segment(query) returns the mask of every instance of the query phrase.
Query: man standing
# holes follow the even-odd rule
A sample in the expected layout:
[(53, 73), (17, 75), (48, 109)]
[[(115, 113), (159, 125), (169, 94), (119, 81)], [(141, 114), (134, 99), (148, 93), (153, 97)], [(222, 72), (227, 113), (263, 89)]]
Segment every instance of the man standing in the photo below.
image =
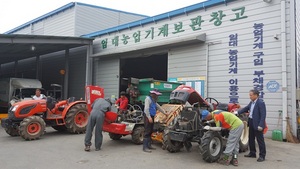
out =
[(249, 143), (250, 153), (246, 155), (245, 156), (245, 157), (256, 158), (256, 154), (255, 139), (255, 137), (257, 141), (259, 146), (259, 157), (256, 161), (261, 162), (265, 160), (266, 152), (266, 148), (263, 133), (263, 131), (266, 126), (265, 127), (266, 111), (266, 107), (264, 101), (259, 98), (259, 91), (257, 90), (250, 90), (249, 95), (251, 102), (245, 107), (239, 110), (238, 113), (241, 114), (246, 112), (250, 112), (248, 121), (249, 129)]
[(150, 95), (145, 98), (144, 115), (144, 121), (145, 129), (143, 143), (143, 151), (146, 152), (150, 153), (152, 151), (149, 149), (156, 149), (151, 146), (151, 135), (153, 131), (154, 122), (154, 118), (156, 114), (157, 109), (158, 110), (163, 113), (166, 114), (165, 112), (157, 102), (159, 94), (160, 95), (162, 95), (157, 89), (153, 89), (155, 90), (150, 91)]
[[(204, 129), (208, 130), (217, 131), (221, 131), (222, 128), (227, 129), (229, 130), (229, 134), (226, 145), (226, 148), (223, 153), (223, 157), (219, 159), (218, 163), (225, 165), (229, 165), (230, 163), (235, 166), (238, 166), (238, 162), (237, 158), (239, 151), (239, 143), (244, 127), (244, 125), (242, 121), (234, 114), (226, 111), (220, 110), (216, 110), (210, 113), (206, 110), (202, 110), (202, 120), (206, 120), (209, 122), (215, 122), (215, 123), (217, 127), (215, 127), (205, 126)], [(231, 160), (230, 161), (230, 156), (232, 156)]]
[(41, 94), (41, 90), (40, 89), (36, 89), (35, 94), (33, 97), (33, 100), (41, 100), (46, 98), (44, 94)]
[(102, 130), (103, 124), (105, 117), (105, 113), (111, 110), (111, 106), (112, 104), (109, 98), (106, 99), (100, 98), (94, 101), (92, 105), (92, 110), (89, 117), (87, 126), (86, 127), (86, 133), (84, 143), (85, 141), (85, 151), (90, 151), (90, 146), (92, 145), (91, 141), (92, 137), (92, 133), (95, 126), (96, 126), (95, 133), (95, 150), (98, 151), (101, 149), (103, 139)]

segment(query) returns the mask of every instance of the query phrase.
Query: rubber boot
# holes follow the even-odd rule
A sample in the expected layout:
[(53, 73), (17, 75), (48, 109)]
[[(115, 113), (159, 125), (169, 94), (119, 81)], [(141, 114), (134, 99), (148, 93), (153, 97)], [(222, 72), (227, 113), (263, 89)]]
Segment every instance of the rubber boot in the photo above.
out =
[(223, 158), (222, 156), (218, 161), (219, 164), (226, 165), (228, 166), (230, 163), (229, 156), (225, 154), (223, 154)]
[(148, 148), (151, 150), (156, 150), (156, 148), (152, 147), (151, 143), (152, 145), (152, 141), (150, 137), (148, 143)]
[(230, 162), (232, 165), (237, 166), (238, 166), (237, 154), (235, 154), (232, 156), (232, 160)]
[(148, 146), (149, 138), (144, 138), (143, 143), (143, 150), (144, 152), (151, 153), (151, 150), (148, 149)]

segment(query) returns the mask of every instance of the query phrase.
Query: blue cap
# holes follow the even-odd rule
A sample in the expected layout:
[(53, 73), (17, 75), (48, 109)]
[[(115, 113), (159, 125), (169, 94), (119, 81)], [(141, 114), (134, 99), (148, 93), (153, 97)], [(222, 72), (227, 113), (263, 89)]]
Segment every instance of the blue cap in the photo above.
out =
[(207, 117), (210, 112), (207, 110), (203, 110), (202, 113), (202, 120), (203, 120)]

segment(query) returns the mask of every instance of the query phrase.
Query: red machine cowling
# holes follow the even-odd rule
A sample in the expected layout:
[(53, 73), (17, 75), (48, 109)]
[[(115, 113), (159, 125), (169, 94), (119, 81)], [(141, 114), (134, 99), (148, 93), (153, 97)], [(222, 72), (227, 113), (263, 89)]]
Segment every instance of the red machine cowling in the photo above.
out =
[(104, 98), (105, 94), (104, 96), (104, 89), (98, 86), (95, 86), (89, 85), (85, 87), (86, 93), (86, 99), (85, 99), (87, 103), (88, 112), (91, 112), (91, 106), (94, 101), (99, 98)]

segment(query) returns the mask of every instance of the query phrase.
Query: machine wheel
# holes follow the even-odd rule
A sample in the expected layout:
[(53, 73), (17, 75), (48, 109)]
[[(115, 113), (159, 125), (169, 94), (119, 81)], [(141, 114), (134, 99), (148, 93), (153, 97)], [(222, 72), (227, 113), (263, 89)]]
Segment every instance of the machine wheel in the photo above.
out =
[(136, 144), (142, 144), (143, 142), (144, 133), (145, 129), (144, 126), (138, 126), (134, 128), (132, 134), (132, 142)]
[(82, 104), (77, 104), (70, 108), (66, 115), (65, 119), (66, 123), (66, 127), (69, 132), (74, 133), (80, 134), (85, 132), (86, 130), (86, 126), (88, 122), (88, 118), (89, 116), (86, 104), (80, 103)]
[(60, 132), (64, 132), (68, 130), (67, 129), (66, 126), (62, 125), (58, 125), (60, 126), (52, 126), (52, 128)]
[(248, 150), (249, 140), (249, 134), (248, 119), (247, 115), (243, 114), (239, 115), (239, 118), (243, 121), (244, 125), (244, 129), (242, 134), (240, 138), (239, 145), (239, 150), (240, 152), (244, 152)]
[(182, 147), (183, 149), (183, 143), (181, 142), (170, 140), (169, 135), (168, 137), (169, 129), (165, 129), (163, 135), (163, 149), (167, 149), (168, 151), (172, 153), (179, 152)]
[(123, 136), (119, 134), (109, 133), (110, 138), (113, 140), (118, 140)]
[(19, 136), (19, 130), (12, 127), (8, 127), (10, 128), (5, 128), (6, 133), (11, 136), (13, 137), (18, 136)]
[(46, 124), (42, 118), (38, 116), (29, 116), (31, 117), (24, 118), (22, 122), (20, 123), (20, 127), (19, 132), (20, 136), (26, 140), (34, 140), (38, 139), (43, 135), (45, 130)]
[(204, 135), (201, 140), (201, 144), (199, 145), (199, 149), (200, 148), (203, 160), (210, 163), (217, 161), (220, 157), (222, 153), (223, 149), (223, 144), (221, 135), (217, 132), (211, 131), (207, 131)]

